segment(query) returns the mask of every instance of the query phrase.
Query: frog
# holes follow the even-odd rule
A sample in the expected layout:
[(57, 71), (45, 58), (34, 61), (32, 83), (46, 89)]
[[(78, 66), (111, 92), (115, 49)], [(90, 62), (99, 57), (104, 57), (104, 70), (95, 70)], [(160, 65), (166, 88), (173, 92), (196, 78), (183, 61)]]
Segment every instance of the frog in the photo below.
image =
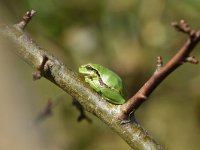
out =
[(88, 64), (81, 65), (78, 70), (80, 74), (84, 79), (85, 82), (89, 84), (92, 89), (93, 89), (109, 102), (116, 105), (121, 105), (125, 103), (126, 101), (124, 97), (123, 88), (123, 84), (122, 80), (116, 73), (105, 67), (101, 65), (93, 63), (86, 63)]

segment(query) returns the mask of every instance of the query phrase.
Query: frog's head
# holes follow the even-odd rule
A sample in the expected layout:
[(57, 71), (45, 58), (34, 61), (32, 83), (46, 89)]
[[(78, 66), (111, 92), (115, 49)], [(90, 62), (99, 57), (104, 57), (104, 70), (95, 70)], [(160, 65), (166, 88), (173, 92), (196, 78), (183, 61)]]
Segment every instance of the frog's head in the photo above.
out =
[(93, 75), (97, 74), (96, 71), (96, 64), (89, 63), (84, 65), (83, 65), (79, 67), (79, 73), (83, 75)]

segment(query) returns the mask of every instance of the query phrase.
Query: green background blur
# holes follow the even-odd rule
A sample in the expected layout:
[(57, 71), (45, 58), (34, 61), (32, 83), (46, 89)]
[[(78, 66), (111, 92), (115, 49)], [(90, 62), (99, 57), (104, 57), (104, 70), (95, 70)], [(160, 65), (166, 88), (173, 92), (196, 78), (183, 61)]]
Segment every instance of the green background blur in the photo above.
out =
[[(187, 37), (184, 35), (175, 31), (170, 25), (171, 21), (187, 20), (194, 29), (200, 28), (200, 0), (103, 0), (23, 0), (19, 1), (15, 0), (0, 0), (0, 24), (11, 24), (16, 23), (27, 10), (34, 9), (37, 13), (25, 31), (41, 46), (63, 61), (67, 66), (75, 70), (82, 64), (89, 62), (102, 64), (110, 68), (119, 74), (124, 81), (127, 98), (133, 95), (152, 74), (155, 69), (156, 56), (162, 56), (166, 63), (183, 44)], [(8, 50), (16, 47), (4, 47), (2, 41), (0, 48), (0, 66), (1, 70), (0, 81), (0, 98), (1, 102), (0, 109), (0, 150), (108, 150), (112, 149), (119, 150), (130, 150), (129, 146), (115, 133), (111, 130), (97, 118), (88, 114), (93, 121), (92, 125), (85, 121), (77, 123), (78, 111), (71, 104), (71, 97), (60, 89), (48, 81), (44, 79), (33, 82), (32, 77), (33, 70), (25, 63), (11, 52)], [(145, 104), (142, 105), (136, 113), (137, 120), (165, 149), (172, 150), (199, 150), (200, 146), (200, 65), (185, 64), (166, 79), (153, 93)], [(53, 115), (35, 125), (32, 121), (45, 106), (49, 98), (59, 102), (53, 111)], [(200, 59), (200, 46), (195, 48), (193, 55)]]

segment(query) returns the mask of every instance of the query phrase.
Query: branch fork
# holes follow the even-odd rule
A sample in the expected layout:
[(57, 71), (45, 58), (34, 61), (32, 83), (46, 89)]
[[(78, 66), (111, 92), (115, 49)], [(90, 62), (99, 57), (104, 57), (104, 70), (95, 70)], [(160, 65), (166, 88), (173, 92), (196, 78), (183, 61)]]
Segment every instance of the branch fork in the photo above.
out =
[(150, 95), (166, 77), (185, 62), (188, 62), (192, 64), (198, 64), (198, 60), (193, 56), (191, 58), (190, 54), (191, 52), (198, 43), (200, 40), (200, 29), (199, 31), (195, 31), (191, 29), (187, 22), (181, 19), (179, 23), (175, 22), (172, 23), (172, 25), (176, 30), (188, 35), (188, 39), (181, 49), (177, 52), (175, 56), (169, 60), (167, 64), (164, 67), (163, 64), (162, 57), (158, 56), (157, 59), (156, 71), (154, 73), (150, 78), (139, 90), (136, 94), (129, 99), (126, 103), (121, 106), (121, 112), (118, 118), (121, 120), (129, 120), (129, 114), (138, 109), (141, 104), (143, 104)]

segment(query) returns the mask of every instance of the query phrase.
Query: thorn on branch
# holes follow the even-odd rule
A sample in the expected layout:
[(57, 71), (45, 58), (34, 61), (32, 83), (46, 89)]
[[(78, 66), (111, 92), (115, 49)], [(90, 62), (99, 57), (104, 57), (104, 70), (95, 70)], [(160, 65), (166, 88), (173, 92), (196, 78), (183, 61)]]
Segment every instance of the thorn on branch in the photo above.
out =
[(191, 57), (187, 57), (185, 60), (185, 62), (188, 62), (192, 64), (198, 64), (200, 62), (193, 56), (189, 56)]
[(40, 66), (36, 68), (34, 72), (33, 73), (33, 79), (34, 81), (40, 79), (42, 77), (44, 70), (45, 65), (48, 60), (48, 58), (45, 54), (43, 57), (43, 60)]
[(163, 66), (163, 60), (161, 56), (159, 56), (157, 57), (157, 61), (156, 68), (157, 66), (156, 72), (160, 71), (160, 70)]
[(72, 105), (73, 105), (77, 108), (80, 113), (80, 114), (77, 120), (79, 122), (85, 119), (86, 120), (90, 123), (92, 123), (92, 120), (86, 115), (84, 110), (82, 106), (77, 100), (73, 98), (72, 101)]
[(36, 12), (35, 10), (30, 10), (32, 11), (27, 11), (24, 16), (23, 16), (21, 21), (17, 24), (15, 26), (22, 30), (24, 30), (28, 23), (29, 23), (33, 16)]

